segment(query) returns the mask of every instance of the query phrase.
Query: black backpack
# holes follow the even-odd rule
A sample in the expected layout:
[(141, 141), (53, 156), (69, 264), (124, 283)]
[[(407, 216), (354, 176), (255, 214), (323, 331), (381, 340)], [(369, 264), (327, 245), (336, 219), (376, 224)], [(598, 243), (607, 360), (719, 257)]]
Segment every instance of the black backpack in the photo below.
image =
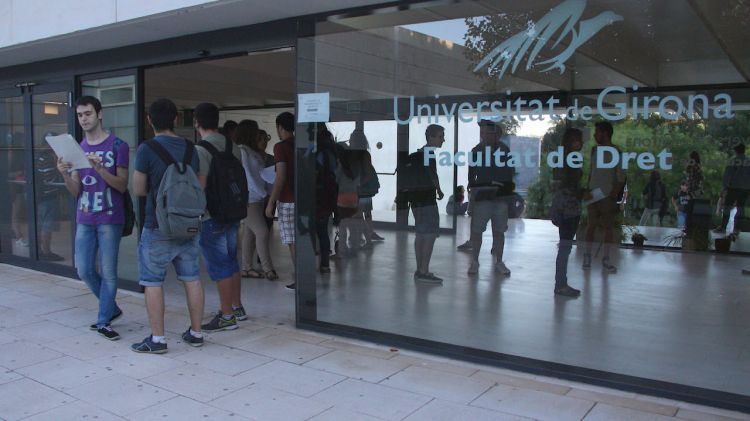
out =
[(410, 155), (397, 169), (398, 177), (397, 202), (410, 202), (414, 203), (423, 202), (427, 202), (435, 199), (435, 194), (436, 190), (429, 172), (429, 166), (424, 166), (424, 155), (422, 150), (418, 150)]
[(206, 149), (212, 156), (211, 164), (208, 172), (205, 193), (206, 193), (207, 207), (211, 217), (220, 223), (226, 224), (239, 222), (247, 216), (247, 209), (249, 193), (245, 171), (240, 160), (233, 155), (231, 141), (227, 139), (225, 152), (219, 152), (213, 145), (206, 141), (202, 141), (197, 144)]

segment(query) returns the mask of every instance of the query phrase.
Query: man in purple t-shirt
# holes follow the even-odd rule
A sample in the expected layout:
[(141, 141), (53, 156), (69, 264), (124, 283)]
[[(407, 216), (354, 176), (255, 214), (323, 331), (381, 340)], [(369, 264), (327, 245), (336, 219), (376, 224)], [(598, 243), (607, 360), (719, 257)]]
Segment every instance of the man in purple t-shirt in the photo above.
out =
[[(117, 287), (117, 262), (120, 242), (125, 217), (123, 193), (127, 190), (128, 180), (129, 148), (127, 143), (106, 132), (102, 126), (102, 105), (96, 97), (83, 96), (76, 103), (76, 112), (79, 123), (84, 132), (85, 136), (80, 145), (87, 155), (91, 168), (73, 170), (71, 163), (58, 159), (57, 167), (64, 179), (66, 187), (77, 200), (75, 247), (75, 264), (79, 276), (89, 287), (99, 300), (99, 309), (97, 322), (90, 327), (109, 340), (116, 340), (121, 337), (111, 328), (110, 323), (123, 314), (115, 302)], [(100, 258), (100, 274), (96, 269), (97, 250)]]

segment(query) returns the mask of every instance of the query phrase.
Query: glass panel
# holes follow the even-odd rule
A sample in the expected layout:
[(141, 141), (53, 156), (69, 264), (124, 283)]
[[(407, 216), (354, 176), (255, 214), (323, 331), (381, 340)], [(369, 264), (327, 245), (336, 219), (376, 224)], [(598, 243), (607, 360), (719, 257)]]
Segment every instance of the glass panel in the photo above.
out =
[(23, 97), (0, 98), (0, 138), (3, 142), (0, 146), (0, 173), (6, 174), (5, 182), (0, 183), (0, 196), (11, 199), (3, 201), (0, 207), (0, 252), (29, 258), (29, 248), (26, 187), (25, 160), (24, 142), (25, 138), (25, 125)]
[(62, 177), (57, 169), (57, 157), (45, 140), (45, 136), (51, 136), (69, 133), (68, 122), (70, 110), (68, 102), (68, 92), (57, 92), (46, 94), (32, 95), (33, 146), (34, 150), (34, 184), (36, 208), (37, 244), (39, 259), (69, 265), (73, 265), (72, 232), (75, 217), (71, 198), (66, 189)]
[[(102, 104), (102, 123), (105, 130), (127, 143), (130, 149), (129, 154), (129, 175), (132, 179), (136, 149), (138, 145), (136, 105), (134, 101), (135, 83), (135, 75), (89, 80), (81, 82), (82, 95), (90, 95), (99, 98)], [(138, 260), (137, 256), (138, 236), (135, 234), (121, 239), (118, 260), (118, 278), (134, 281), (138, 281)]]
[[(746, 5), (699, 0), (687, 8), (682, 0), (615, 2), (611, 1), (543, 0), (528, 2), (487, 0), (421, 3), (359, 15), (338, 15), (317, 23), (316, 36), (298, 40), (298, 86), (300, 93), (328, 93), (331, 100), (331, 131), (341, 140), (362, 126), (383, 170), (380, 192), (372, 200), (381, 208), (398, 196), (401, 213), (373, 210), (375, 220), (394, 222), (377, 227), (385, 241), (354, 254), (336, 257), (319, 275), (298, 271), (301, 318), (350, 326), (516, 356), (721, 391), (748, 395), (750, 376), (743, 351), (750, 348), (750, 321), (738, 300), (748, 285), (742, 274), (748, 250), (746, 206), (750, 190), (750, 162), (742, 150), (750, 140), (750, 91), (746, 86), (748, 50), (740, 48), (750, 29)], [(425, 129), (432, 123), (445, 127), (445, 143), (435, 151), (437, 178), (446, 197), (440, 200), (413, 194), (432, 187), (409, 155), (425, 144)], [(297, 242), (298, 267), (312, 267), (326, 252), (302, 237)], [(453, 230), (435, 230), (454, 226), (446, 213), (447, 198), (467, 186)], [(317, 166), (305, 156), (297, 173), (300, 187), (316, 178)], [(302, 218), (318, 210), (314, 195), (305, 192), (296, 206)], [(570, 128), (569, 139), (582, 138), (561, 151), (563, 136)], [(429, 158), (415, 161), (425, 170), (431, 167)], [(368, 132), (368, 123), (389, 125)], [(299, 236), (317, 232), (305, 229)]]

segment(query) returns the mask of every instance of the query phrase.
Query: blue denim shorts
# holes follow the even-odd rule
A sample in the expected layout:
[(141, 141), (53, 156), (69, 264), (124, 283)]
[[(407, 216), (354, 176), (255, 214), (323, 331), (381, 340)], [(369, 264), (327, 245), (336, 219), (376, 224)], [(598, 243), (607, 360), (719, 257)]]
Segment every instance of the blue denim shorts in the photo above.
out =
[(161, 286), (166, 276), (168, 264), (173, 263), (178, 280), (185, 282), (200, 281), (198, 236), (185, 240), (178, 240), (167, 238), (157, 230), (144, 227), (139, 244), (139, 285), (144, 286)]
[(428, 235), (433, 235), (437, 236), (439, 233), (439, 212), (436, 202), (430, 203), (412, 203), (412, 208), (415, 224), (415, 230), (417, 234)]
[(223, 224), (216, 222), (212, 219), (203, 222), (200, 237), (200, 245), (207, 271), (211, 280), (216, 281), (225, 279), (240, 271), (237, 255), (237, 236), (239, 223)]

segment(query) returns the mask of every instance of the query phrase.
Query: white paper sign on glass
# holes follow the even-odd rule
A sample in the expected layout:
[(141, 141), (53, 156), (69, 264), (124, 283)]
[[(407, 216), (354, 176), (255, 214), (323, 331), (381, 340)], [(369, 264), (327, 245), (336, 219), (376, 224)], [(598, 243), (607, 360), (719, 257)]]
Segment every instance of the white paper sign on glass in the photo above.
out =
[(45, 139), (57, 156), (58, 158), (62, 158), (64, 161), (72, 163), (72, 169), (75, 170), (85, 168), (91, 168), (90, 162), (88, 160), (85, 153), (76, 140), (69, 134), (61, 134), (63, 135), (51, 136), (46, 136)]
[(328, 122), (330, 118), (330, 105), (329, 92), (324, 93), (302, 94), (298, 94), (298, 123), (323, 122)]

